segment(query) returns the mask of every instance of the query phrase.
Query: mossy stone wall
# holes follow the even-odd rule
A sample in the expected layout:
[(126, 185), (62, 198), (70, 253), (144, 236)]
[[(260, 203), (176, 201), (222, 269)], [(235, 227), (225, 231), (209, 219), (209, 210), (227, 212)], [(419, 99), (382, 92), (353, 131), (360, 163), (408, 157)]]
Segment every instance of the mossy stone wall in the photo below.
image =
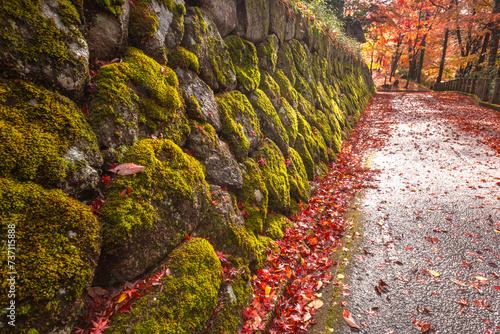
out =
[[(342, 46), (297, 14), (287, 15), (287, 3), (281, 0), (224, 1), (208, 0), (195, 7), (196, 1), (172, 0), (22, 0), (4, 0), (0, 5), (0, 67), (4, 69), (0, 83), (0, 235), (4, 241), (11, 225), (18, 233), (19, 269), (26, 274), (19, 278), (18, 313), (20, 321), (12, 333), (44, 333), (73, 330), (91, 284), (109, 290), (127, 281), (145, 278), (164, 264), (173, 272), (163, 280), (163, 286), (138, 299), (130, 314), (119, 314), (110, 318), (109, 333), (211, 333), (235, 333), (241, 324), (241, 313), (252, 294), (250, 277), (266, 263), (266, 249), (285, 236), (291, 217), (311, 197), (310, 181), (323, 176), (366, 106), (375, 88), (366, 67), (358, 55), (342, 51)], [(107, 169), (120, 163), (136, 163), (146, 170), (126, 176), (112, 173)], [(230, 280), (221, 275), (222, 264), (218, 256), (229, 260), (233, 273)], [(4, 261), (0, 274), (3, 283), (7, 274)], [(9, 300), (0, 296), (0, 308), (4, 308)], [(97, 36), (109, 36), (109, 47)]]

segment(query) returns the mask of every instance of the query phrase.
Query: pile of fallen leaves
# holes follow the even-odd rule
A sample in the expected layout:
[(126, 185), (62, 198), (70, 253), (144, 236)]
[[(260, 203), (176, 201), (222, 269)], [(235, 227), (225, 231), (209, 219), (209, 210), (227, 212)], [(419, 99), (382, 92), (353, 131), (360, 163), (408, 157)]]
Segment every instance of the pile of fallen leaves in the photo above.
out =
[[(331, 261), (333, 252), (343, 245), (340, 239), (347, 224), (345, 214), (349, 210), (351, 201), (358, 189), (367, 187), (366, 181), (372, 179), (373, 172), (363, 167), (363, 152), (367, 149), (366, 145), (373, 147), (382, 144), (381, 140), (368, 135), (365, 125), (370, 115), (364, 115), (350, 136), (349, 141), (345, 142), (336, 163), (330, 165), (328, 175), (316, 183), (316, 189), (308, 205), (302, 209), (300, 213), (292, 218), (294, 226), (285, 230), (284, 240), (277, 241), (268, 256), (266, 266), (252, 278), (254, 294), (251, 305), (243, 311), (245, 323), (240, 333), (254, 333), (258, 331), (268, 329), (269, 333), (305, 333), (314, 322), (314, 314), (324, 304), (320, 299), (320, 289), (331, 282), (332, 276), (327, 270), (338, 263)], [(377, 117), (383, 117), (383, 113), (391, 110), (378, 111)]]

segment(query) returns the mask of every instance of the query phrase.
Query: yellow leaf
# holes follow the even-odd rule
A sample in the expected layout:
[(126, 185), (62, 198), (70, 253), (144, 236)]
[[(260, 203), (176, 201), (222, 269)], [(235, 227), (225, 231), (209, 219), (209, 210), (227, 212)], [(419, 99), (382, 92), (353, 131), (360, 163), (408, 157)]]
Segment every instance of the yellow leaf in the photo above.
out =
[(118, 304), (124, 301), (127, 297), (127, 296), (124, 292), (123, 295), (122, 293), (117, 301)]
[(344, 276), (343, 274), (339, 274), (338, 273), (337, 278), (341, 279), (345, 277)]
[(484, 281), (488, 279), (487, 278), (480, 276), (476, 276), (475, 278), (480, 281)]
[(265, 295), (269, 295), (271, 291), (271, 287), (270, 286), (266, 286), (265, 291)]
[(500, 230), (496, 230), (498, 229), (494, 230), (495, 232), (500, 233)]
[(439, 273), (433, 270), (428, 270), (430, 274), (431, 273), (433, 276), (438, 277), (441, 275)]

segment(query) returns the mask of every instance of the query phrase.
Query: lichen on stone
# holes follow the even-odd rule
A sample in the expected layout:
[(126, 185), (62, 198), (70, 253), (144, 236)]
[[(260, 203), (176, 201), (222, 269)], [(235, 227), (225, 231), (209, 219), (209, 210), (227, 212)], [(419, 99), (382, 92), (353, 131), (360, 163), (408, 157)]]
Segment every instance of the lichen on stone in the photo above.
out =
[(258, 89), (251, 93), (249, 99), (259, 119), (261, 130), (266, 137), (271, 139), (280, 149), (282, 153), (286, 155), (288, 153), (289, 139), (286, 131), (276, 110), (264, 92)]
[(264, 70), (269, 72), (274, 73), (276, 66), (278, 57), (277, 56), (278, 46), (279, 42), (278, 38), (274, 35), (268, 35), (264, 41), (260, 43), (257, 47), (257, 53), (259, 60), (259, 67)]

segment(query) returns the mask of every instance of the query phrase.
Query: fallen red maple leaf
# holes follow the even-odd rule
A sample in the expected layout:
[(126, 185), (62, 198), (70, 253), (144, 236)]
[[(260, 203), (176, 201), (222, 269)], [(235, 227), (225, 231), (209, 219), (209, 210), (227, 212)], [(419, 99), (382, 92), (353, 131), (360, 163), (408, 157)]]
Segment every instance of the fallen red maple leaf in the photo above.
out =
[(121, 176), (134, 174), (142, 171), (146, 169), (146, 167), (134, 164), (135, 163), (125, 163), (116, 166), (107, 170), (110, 172), (115, 173)]
[(359, 330), (361, 329), (354, 321), (349, 311), (348, 310), (344, 310), (343, 313), (343, 317), (347, 324), (352, 328), (358, 329)]

